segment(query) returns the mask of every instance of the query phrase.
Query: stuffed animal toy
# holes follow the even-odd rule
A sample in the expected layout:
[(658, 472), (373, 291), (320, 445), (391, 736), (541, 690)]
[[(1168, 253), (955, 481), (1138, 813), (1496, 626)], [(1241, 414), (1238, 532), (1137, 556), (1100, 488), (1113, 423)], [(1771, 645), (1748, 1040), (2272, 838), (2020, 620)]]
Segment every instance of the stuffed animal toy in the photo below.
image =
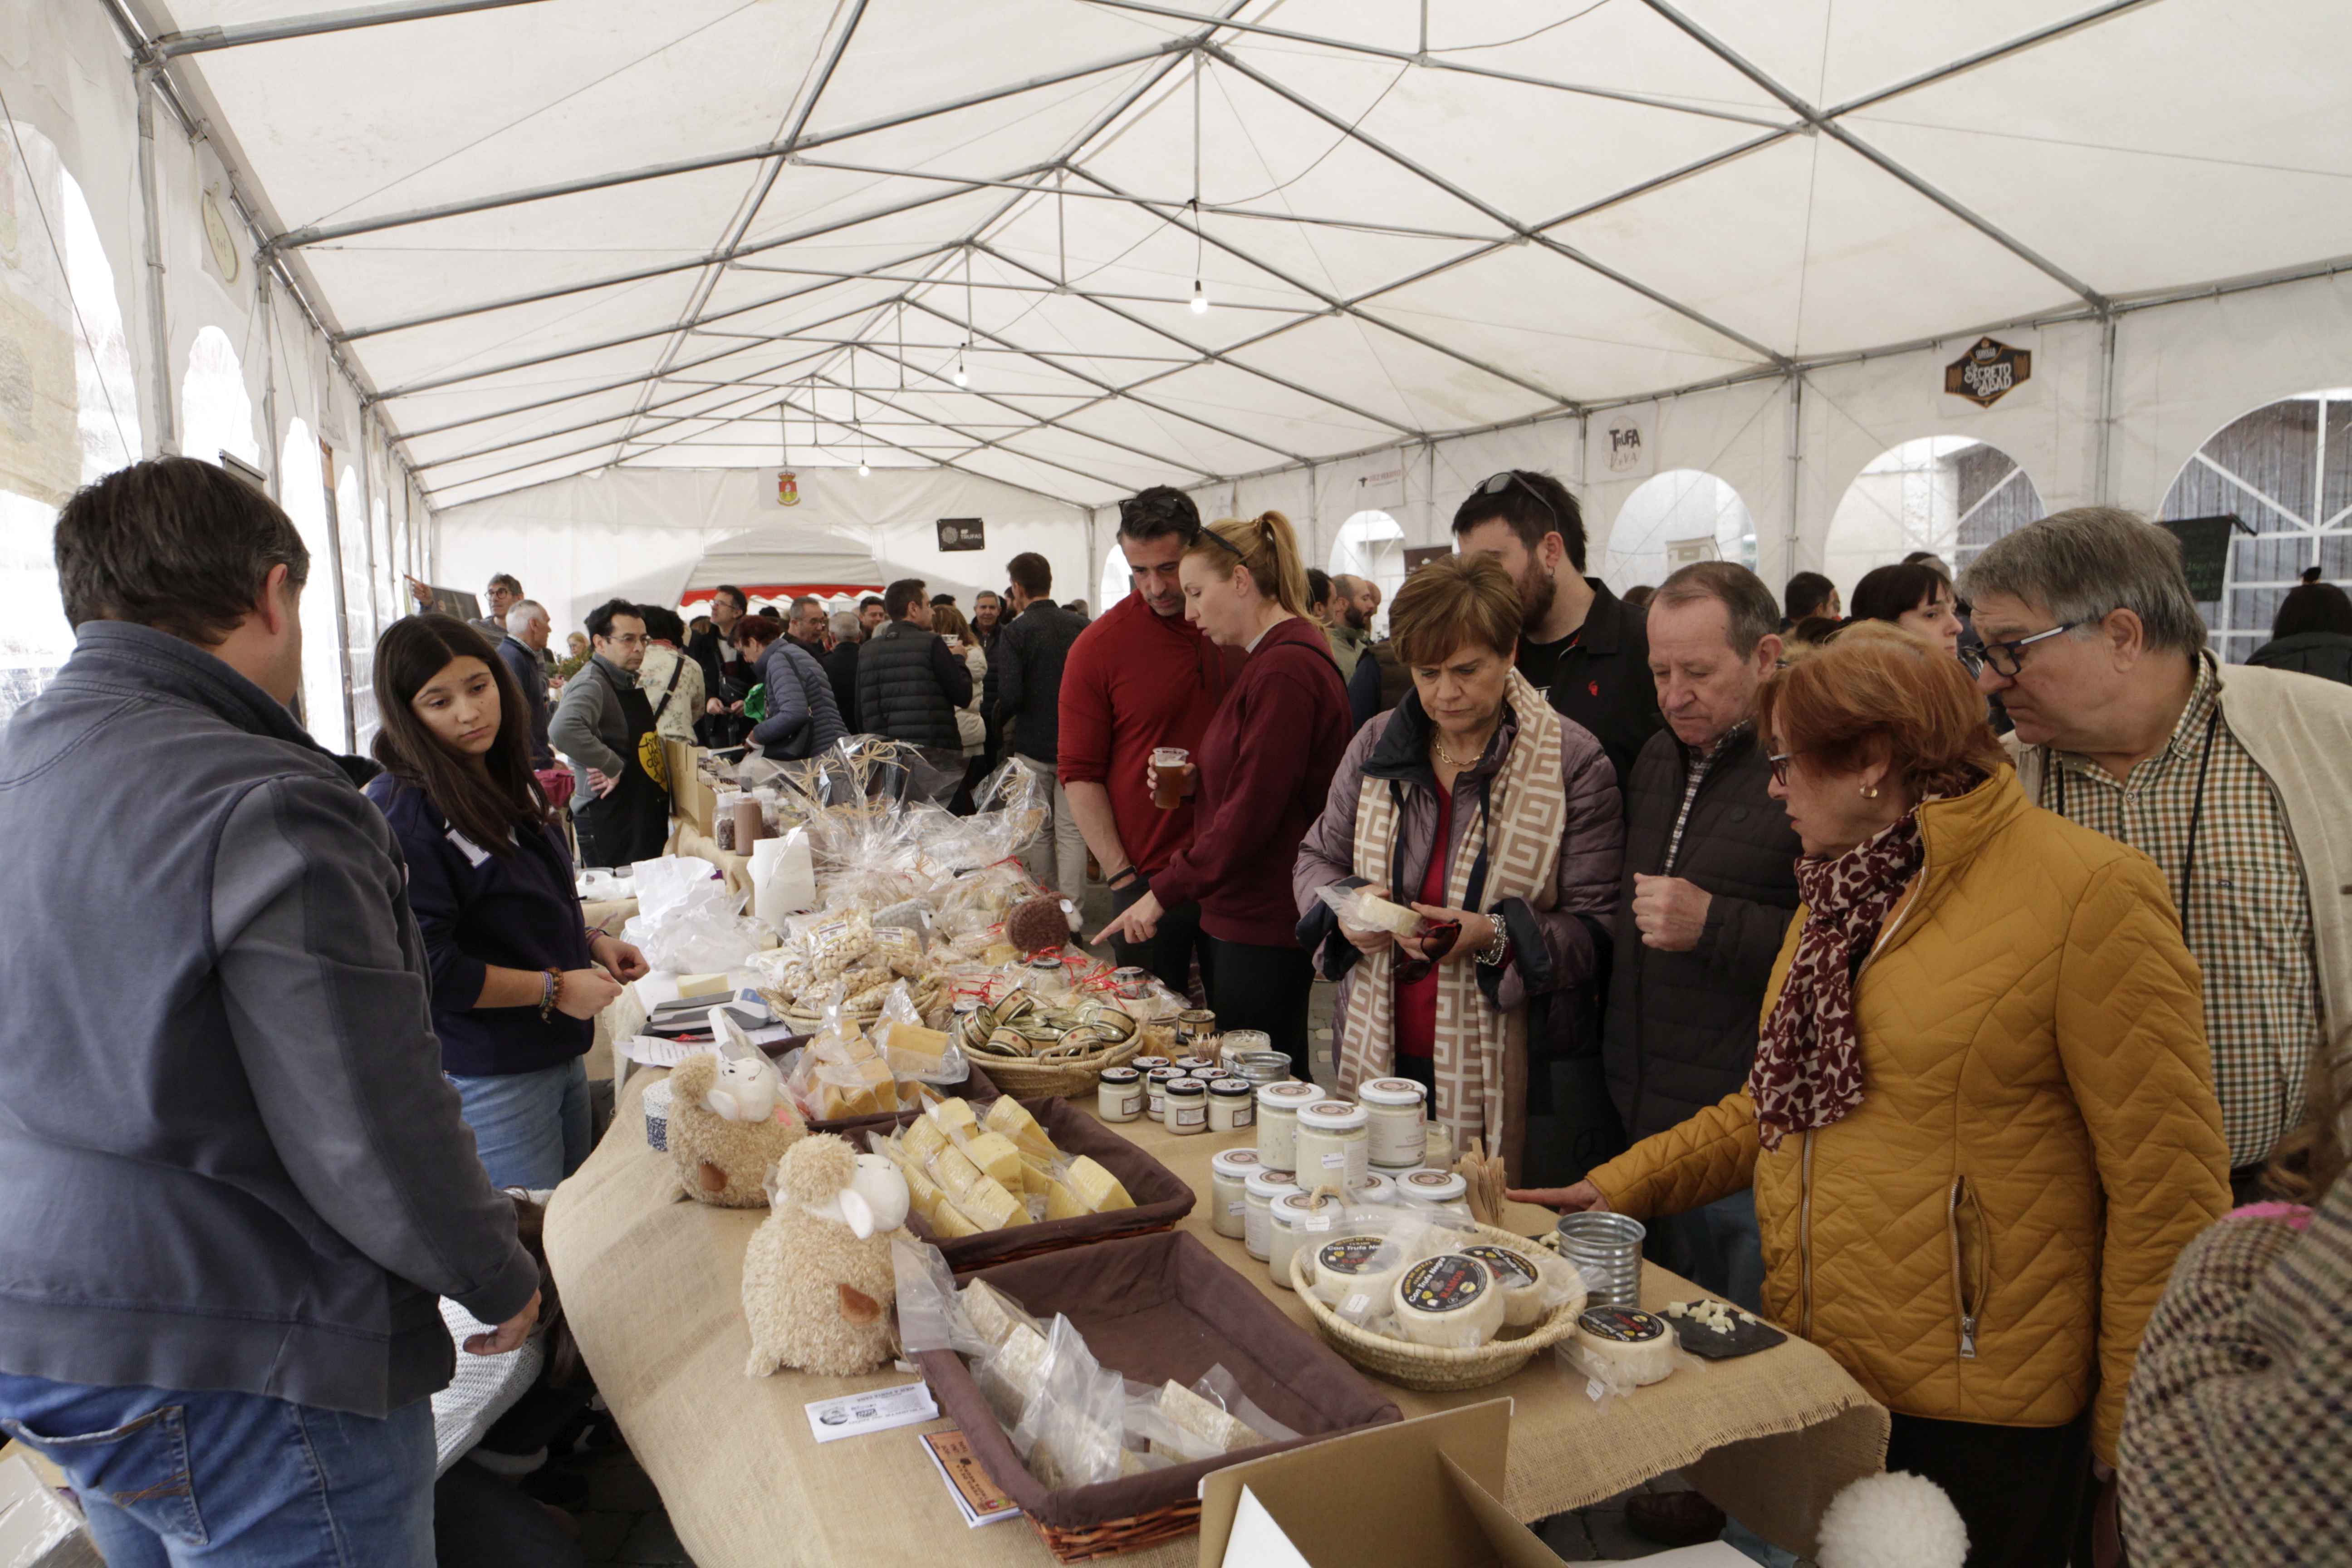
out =
[(681, 1185), (689, 1197), (719, 1206), (757, 1207), (766, 1205), (765, 1181), (769, 1170), (807, 1131), (782, 1090), (775, 1065), (755, 1052), (748, 1058), (697, 1055), (681, 1063), (671, 1074), (672, 1103), (667, 1130), (667, 1143)]
[(1910, 1472), (1887, 1472), (1853, 1481), (1833, 1499), (1820, 1521), (1815, 1558), (1822, 1568), (1962, 1568), (1969, 1552), (1966, 1526), (1948, 1497), (1934, 1481)]
[(890, 1360), (896, 1349), (889, 1312), (896, 1291), (889, 1236), (903, 1225), (909, 1206), (908, 1188), (893, 1162), (884, 1155), (857, 1155), (846, 1140), (819, 1133), (795, 1142), (777, 1166), (769, 1214), (749, 1243), (743, 1268), (743, 1307), (752, 1342), (746, 1375), (767, 1376), (786, 1366), (827, 1376), (865, 1373)]

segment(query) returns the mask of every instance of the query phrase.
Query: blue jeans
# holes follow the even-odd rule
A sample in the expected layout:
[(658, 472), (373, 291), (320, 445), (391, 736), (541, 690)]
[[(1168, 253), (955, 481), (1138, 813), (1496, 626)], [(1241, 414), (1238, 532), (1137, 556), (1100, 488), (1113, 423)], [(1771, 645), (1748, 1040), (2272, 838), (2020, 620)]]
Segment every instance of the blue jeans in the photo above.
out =
[(559, 1067), (520, 1074), (472, 1076), (446, 1075), (461, 1097), (461, 1115), (474, 1134), (480, 1158), (493, 1185), (539, 1191), (552, 1188), (583, 1163), (591, 1146), (591, 1108), (583, 1059), (576, 1058)]
[(1645, 1250), (1649, 1258), (1693, 1281), (1712, 1295), (1759, 1314), (1764, 1271), (1753, 1191), (1749, 1189), (1680, 1215), (1654, 1217), (1649, 1222), (1650, 1242)]
[(111, 1568), (165, 1568), (195, 1563), (219, 1568), (333, 1564), (335, 1568), (432, 1568), (435, 1446), (430, 1401), (419, 1399), (380, 1420), (247, 1394), (87, 1386), (0, 1373), (0, 1427), (64, 1469), (82, 1504), (93, 1539)]

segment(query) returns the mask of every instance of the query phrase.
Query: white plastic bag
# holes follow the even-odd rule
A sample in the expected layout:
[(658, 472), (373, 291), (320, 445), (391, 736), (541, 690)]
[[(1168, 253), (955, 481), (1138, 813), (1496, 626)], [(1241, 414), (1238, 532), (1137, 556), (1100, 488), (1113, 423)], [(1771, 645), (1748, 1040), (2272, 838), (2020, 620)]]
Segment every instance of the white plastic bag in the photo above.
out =
[[(706, 879), (688, 883), (682, 891), (660, 902), (658, 908), (648, 912), (641, 892), (641, 913), (628, 921), (622, 934), (638, 947), (652, 969), (678, 973), (715, 973), (740, 968), (762, 947), (767, 933), (757, 922), (739, 916), (736, 899), (720, 880)], [(640, 863), (640, 872), (663, 862)]]

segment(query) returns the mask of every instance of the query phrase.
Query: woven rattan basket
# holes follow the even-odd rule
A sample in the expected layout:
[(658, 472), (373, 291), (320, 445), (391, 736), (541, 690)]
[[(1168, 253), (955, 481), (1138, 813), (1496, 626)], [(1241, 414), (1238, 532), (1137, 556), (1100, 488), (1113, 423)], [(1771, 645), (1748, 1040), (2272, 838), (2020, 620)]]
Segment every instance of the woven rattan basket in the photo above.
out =
[(980, 1066), (1003, 1092), (1023, 1100), (1057, 1096), (1078, 1100), (1094, 1092), (1101, 1072), (1108, 1068), (1122, 1065), (1142, 1052), (1146, 1037), (1140, 1030), (1128, 1040), (1091, 1055), (1043, 1062), (967, 1048), (967, 1058)]
[[(1306, 1271), (1312, 1253), (1304, 1246), (1294, 1255), (1291, 1268), (1294, 1291), (1310, 1314), (1318, 1331), (1339, 1354), (1364, 1372), (1399, 1386), (1427, 1392), (1466, 1390), (1491, 1384), (1519, 1371), (1537, 1354), (1572, 1336), (1584, 1302), (1581, 1289), (1554, 1310), (1547, 1319), (1520, 1334), (1470, 1350), (1425, 1347), (1362, 1330), (1346, 1322), (1312, 1293)], [(1512, 1232), (1484, 1225), (1476, 1226), (1478, 1242), (1507, 1246), (1522, 1252), (1540, 1250), (1540, 1244)]]

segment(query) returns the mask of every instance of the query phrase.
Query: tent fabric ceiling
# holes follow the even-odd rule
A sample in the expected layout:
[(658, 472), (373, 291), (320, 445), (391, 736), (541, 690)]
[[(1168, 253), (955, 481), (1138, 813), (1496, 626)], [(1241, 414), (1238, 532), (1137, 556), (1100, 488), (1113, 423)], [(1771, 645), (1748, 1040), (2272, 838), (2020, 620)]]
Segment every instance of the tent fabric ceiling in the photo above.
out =
[[(437, 507), (610, 467), (949, 466), (1080, 505), (1551, 414), (2352, 254), (2352, 100), (2339, 86), (2352, 11), (2289, 0), (1508, 0), (1437, 8), (1405, 0), (541, 0), (184, 55), (174, 68), (201, 79), (282, 232), (277, 241), (339, 333)], [(320, 0), (124, 0), (155, 36), (314, 16)]]

